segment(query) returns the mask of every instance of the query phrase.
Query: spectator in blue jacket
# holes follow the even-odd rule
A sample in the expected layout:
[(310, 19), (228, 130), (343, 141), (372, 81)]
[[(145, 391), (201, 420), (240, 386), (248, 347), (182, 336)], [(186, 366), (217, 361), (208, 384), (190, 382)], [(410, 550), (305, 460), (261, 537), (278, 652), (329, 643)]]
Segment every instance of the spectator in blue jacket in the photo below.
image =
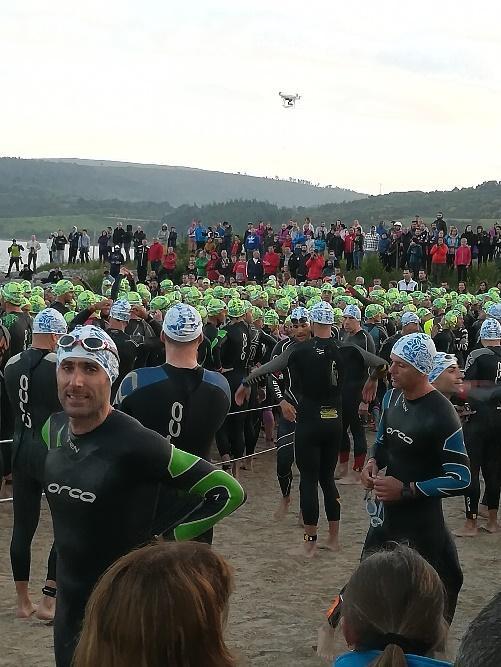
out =
[(195, 238), (197, 249), (204, 249), (207, 237), (207, 231), (205, 227), (203, 227), (201, 221), (197, 221), (195, 228)]

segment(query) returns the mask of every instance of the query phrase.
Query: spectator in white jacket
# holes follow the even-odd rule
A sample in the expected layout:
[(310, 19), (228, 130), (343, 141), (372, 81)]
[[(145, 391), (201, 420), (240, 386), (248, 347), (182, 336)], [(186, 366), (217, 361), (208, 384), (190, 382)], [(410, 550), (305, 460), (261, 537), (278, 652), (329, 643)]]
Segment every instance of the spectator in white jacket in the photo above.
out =
[[(37, 267), (37, 255), (41, 248), (41, 244), (37, 240), (35, 235), (31, 235), (31, 240), (27, 242), (28, 257), (27, 264), (28, 269), (32, 268), (33, 272), (36, 273)], [(33, 265), (31, 268), (31, 264)]]

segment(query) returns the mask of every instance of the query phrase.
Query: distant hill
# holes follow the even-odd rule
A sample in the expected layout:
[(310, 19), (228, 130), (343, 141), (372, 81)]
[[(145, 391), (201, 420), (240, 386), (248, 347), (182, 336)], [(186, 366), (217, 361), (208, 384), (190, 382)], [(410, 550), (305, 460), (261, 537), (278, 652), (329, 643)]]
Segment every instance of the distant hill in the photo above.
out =
[(167, 202), (174, 207), (186, 204), (201, 205), (238, 199), (254, 199), (282, 206), (313, 206), (362, 198), (367, 196), (356, 192), (335, 187), (318, 187), (305, 181), (297, 182), (188, 168), (184, 167), (73, 159), (30, 160), (11, 158), (0, 158), (0, 215), (15, 215), (12, 211), (2, 213), (1, 201), (6, 195), (37, 194), (45, 199), (58, 198), (80, 198), (92, 200), (120, 200), (132, 202)]

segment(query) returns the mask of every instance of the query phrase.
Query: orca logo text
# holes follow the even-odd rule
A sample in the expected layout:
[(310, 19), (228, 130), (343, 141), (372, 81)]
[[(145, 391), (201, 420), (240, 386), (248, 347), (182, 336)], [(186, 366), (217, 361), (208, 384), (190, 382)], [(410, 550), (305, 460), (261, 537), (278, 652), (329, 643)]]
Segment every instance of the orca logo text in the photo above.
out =
[(399, 439), (403, 440), (406, 444), (411, 444), (413, 443), (413, 439), (408, 436), (400, 430), (391, 428), (392, 427), (387, 427), (385, 432), (389, 435), (393, 435), (392, 434), (396, 435)]
[(83, 491), (77, 488), (72, 488), (66, 485), (61, 485), (61, 486), (56, 483), (52, 483), (48, 485), (48, 491), (51, 493), (57, 494), (59, 495), (64, 492), (68, 493), (69, 497), (83, 501), (83, 502), (92, 503), (96, 500), (96, 495), (90, 492)]

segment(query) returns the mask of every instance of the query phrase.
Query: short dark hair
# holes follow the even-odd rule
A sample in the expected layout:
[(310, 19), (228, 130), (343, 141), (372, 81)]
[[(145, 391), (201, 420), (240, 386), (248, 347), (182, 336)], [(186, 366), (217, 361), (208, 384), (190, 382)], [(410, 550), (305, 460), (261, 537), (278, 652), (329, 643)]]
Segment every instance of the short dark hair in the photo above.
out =
[(494, 596), (494, 597), (482, 610), (472, 622), (463, 637), (456, 658), (455, 667), (476, 667), (480, 665), (484, 667), (497, 667), (500, 661), (501, 645), (501, 591)]

